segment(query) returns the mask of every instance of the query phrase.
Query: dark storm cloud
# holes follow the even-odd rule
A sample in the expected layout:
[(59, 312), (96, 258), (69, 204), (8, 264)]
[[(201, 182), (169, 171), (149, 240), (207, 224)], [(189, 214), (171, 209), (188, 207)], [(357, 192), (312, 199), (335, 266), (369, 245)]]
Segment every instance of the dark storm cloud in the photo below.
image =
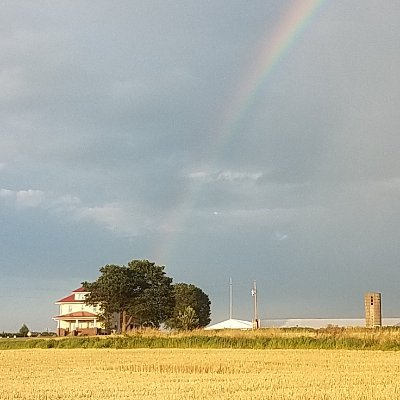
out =
[[(59, 288), (64, 279), (66, 292), (108, 262), (126, 263), (130, 258), (157, 258), (177, 280), (197, 283), (212, 295), (214, 319), (224, 318), (225, 291), (230, 275), (235, 279), (238, 317), (249, 318), (248, 288), (256, 278), (260, 289), (260, 308), (268, 316), (361, 316), (360, 299), (366, 290), (383, 290), (387, 313), (395, 313), (398, 250), (400, 178), (398, 109), (400, 101), (399, 2), (387, 1), (378, 5), (371, 1), (325, 3), (293, 41), (255, 95), (248, 98), (249, 106), (231, 121), (223, 119), (233, 105), (233, 98), (289, 8), (296, 8), (296, 1), (219, 2), (165, 1), (74, 2), (4, 2), (0, 19), (0, 200), (2, 235), (2, 272), (4, 288), (19, 284), (35, 297), (35, 287), (9, 272), (16, 264), (27, 276), (35, 271), (49, 278), (48, 285)], [(224, 140), (217, 140), (223, 129), (229, 129)], [(40, 296), (40, 302), (57, 300)]]

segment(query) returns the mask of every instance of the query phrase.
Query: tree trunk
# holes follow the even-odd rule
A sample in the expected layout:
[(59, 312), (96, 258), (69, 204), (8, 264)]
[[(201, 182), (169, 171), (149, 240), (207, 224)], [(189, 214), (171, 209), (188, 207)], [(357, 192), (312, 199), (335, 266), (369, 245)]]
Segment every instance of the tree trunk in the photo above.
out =
[(124, 311), (126, 310), (122, 311), (122, 320), (121, 329), (121, 333), (125, 333), (126, 331), (126, 311)]
[(127, 321), (127, 315), (126, 311), (122, 311), (122, 320), (121, 329), (121, 333), (126, 333), (127, 329), (127, 328), (131, 323), (133, 319), (132, 315), (131, 317), (130, 315)]

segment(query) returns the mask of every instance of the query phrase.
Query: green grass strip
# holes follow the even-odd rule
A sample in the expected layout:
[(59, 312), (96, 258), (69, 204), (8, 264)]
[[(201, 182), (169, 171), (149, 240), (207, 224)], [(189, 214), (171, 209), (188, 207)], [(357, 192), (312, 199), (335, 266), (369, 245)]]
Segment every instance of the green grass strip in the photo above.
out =
[(25, 349), (34, 348), (49, 349), (104, 348), (125, 349), (148, 348), (189, 348), (222, 349), (226, 348), (239, 349), (319, 349), (332, 350), (336, 349), (347, 350), (385, 350), (396, 351), (400, 350), (400, 341), (396, 339), (387, 339), (383, 341), (376, 338), (366, 339), (350, 337), (325, 336), (321, 337), (300, 336), (294, 337), (230, 336), (189, 335), (185, 336), (162, 335), (148, 336), (138, 334), (129, 336), (87, 337), (57, 338), (4, 339), (0, 339), (0, 350)]

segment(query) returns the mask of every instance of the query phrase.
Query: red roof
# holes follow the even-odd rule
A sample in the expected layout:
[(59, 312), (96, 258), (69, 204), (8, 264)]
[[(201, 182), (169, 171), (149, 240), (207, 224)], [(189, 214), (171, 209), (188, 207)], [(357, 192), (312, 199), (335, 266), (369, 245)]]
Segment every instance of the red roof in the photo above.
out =
[(84, 300), (76, 300), (74, 294), (72, 294), (64, 298), (57, 301), (56, 304), (61, 303), (84, 303)]
[(57, 301), (55, 304), (64, 303), (84, 303), (84, 300), (76, 300), (75, 297), (74, 293), (84, 292), (85, 293), (90, 293), (83, 287), (81, 287), (77, 289), (73, 291), (72, 290), (72, 294), (68, 296)]
[(93, 319), (98, 317), (97, 315), (86, 311), (81, 311), (77, 312), (74, 312), (54, 317), (54, 319), (71, 319), (88, 318)]
[(72, 290), (72, 293), (81, 292), (88, 292), (86, 288), (82, 287), (81, 287), (77, 289), (76, 288), (73, 292)]

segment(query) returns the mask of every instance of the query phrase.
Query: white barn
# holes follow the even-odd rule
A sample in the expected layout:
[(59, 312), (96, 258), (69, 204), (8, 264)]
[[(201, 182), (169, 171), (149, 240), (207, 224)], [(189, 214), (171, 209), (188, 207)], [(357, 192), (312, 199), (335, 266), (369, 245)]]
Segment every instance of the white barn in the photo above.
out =
[(230, 318), (230, 319), (211, 325), (206, 327), (205, 330), (211, 330), (230, 329), (234, 329), (245, 330), (254, 328), (252, 322)]

